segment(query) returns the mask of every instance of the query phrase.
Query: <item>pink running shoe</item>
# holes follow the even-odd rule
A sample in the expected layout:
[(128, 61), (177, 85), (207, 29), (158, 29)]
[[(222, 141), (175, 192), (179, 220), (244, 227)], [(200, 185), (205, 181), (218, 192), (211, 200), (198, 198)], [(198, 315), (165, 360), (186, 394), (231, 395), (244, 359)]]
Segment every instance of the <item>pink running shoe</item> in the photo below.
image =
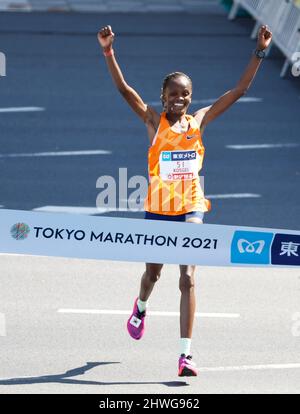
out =
[(145, 328), (144, 324), (144, 320), (146, 315), (146, 311), (140, 312), (137, 305), (138, 298), (136, 298), (134, 305), (133, 311), (130, 317), (127, 322), (127, 329), (131, 337), (137, 340), (141, 339), (144, 333)]
[(185, 354), (182, 354), (179, 359), (179, 367), (178, 376), (181, 377), (188, 376), (186, 377), (193, 376), (197, 376), (198, 374), (197, 368), (195, 363), (191, 361), (192, 357), (193, 356), (187, 355), (189, 356), (185, 356)]

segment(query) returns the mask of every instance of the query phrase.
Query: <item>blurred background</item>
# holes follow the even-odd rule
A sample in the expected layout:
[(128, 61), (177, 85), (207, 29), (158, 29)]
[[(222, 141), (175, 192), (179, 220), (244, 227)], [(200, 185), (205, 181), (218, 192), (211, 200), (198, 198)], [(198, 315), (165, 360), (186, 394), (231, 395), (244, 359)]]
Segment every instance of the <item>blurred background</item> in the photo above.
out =
[[(145, 127), (114, 88), (96, 38), (97, 30), (110, 23), (115, 34), (115, 53), (126, 80), (150, 104), (160, 111), (160, 90), (163, 78), (172, 71), (184, 71), (193, 79), (193, 100), (190, 113), (209, 104), (236, 84), (253, 53), (257, 29), (261, 23), (269, 24), (274, 34), (273, 45), (248, 94), (206, 129), (203, 139), (206, 147), (206, 157), (201, 175), (205, 175), (205, 192), (212, 202), (212, 210), (204, 219), (208, 223), (299, 229), (300, 148), (299, 137), (300, 122), (299, 109), (300, 97), (298, 61), (300, 57), (300, 2), (281, 0), (160, 0), (0, 0), (0, 50), (6, 59), (6, 71), (2, 68), (0, 82), (0, 208), (42, 211), (51, 211), (142, 218), (142, 211), (133, 212), (124, 207), (124, 194), (121, 211), (117, 206), (106, 212), (96, 209), (96, 199), (101, 189), (95, 187), (98, 177), (107, 175), (119, 180), (119, 168), (127, 168), (128, 179), (135, 175), (147, 176), (147, 161), (148, 139)], [(128, 189), (128, 198), (135, 189)]]

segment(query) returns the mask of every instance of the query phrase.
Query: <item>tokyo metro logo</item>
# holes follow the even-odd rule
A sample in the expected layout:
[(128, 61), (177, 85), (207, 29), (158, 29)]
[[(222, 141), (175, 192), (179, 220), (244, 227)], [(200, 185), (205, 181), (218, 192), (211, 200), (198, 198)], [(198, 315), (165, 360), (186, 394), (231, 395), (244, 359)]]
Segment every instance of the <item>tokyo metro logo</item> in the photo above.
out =
[(273, 238), (273, 233), (258, 232), (242, 231), (236, 231), (234, 234), (231, 246), (231, 263), (258, 264), (270, 264), (270, 249)]
[(171, 161), (171, 152), (169, 151), (163, 151), (162, 154), (162, 160), (165, 161)]
[(28, 225), (24, 223), (15, 223), (11, 228), (10, 232), (12, 237), (16, 240), (23, 240), (27, 238), (29, 233), (30, 233), (30, 229)]

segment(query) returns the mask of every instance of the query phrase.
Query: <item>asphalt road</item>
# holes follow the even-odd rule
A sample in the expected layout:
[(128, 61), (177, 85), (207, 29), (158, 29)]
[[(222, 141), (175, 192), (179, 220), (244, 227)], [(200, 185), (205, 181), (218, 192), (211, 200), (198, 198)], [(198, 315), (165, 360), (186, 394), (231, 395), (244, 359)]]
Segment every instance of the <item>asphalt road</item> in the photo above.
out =
[(299, 393), (300, 367), (299, 349), (300, 337), (300, 319), (299, 306), (300, 286), (299, 271), (292, 269), (246, 269), (199, 268), (197, 272), (196, 293), (198, 300), (197, 311), (201, 315), (196, 318), (192, 346), (193, 357), (201, 371), (197, 378), (177, 378), (177, 366), (179, 347), (179, 316), (162, 313), (179, 311), (178, 266), (167, 265), (149, 301), (149, 310), (160, 314), (147, 316), (145, 337), (136, 342), (127, 335), (126, 323), (133, 301), (137, 294), (140, 277), (144, 269), (144, 264), (116, 262), (82, 261), (77, 259), (35, 258), (23, 256), (0, 256), (1, 282), (5, 287), (0, 289), (1, 309), (5, 322), (5, 336), (0, 336), (1, 346), (0, 360), (1, 364), (0, 393), (94, 393), (98, 394), (161, 393), (165, 394), (222, 393)]
[[(297, 316), (299, 310), (299, 270), (202, 268), (198, 270), (199, 280), (197, 290), (199, 312), (220, 314), (197, 318), (193, 343), (193, 355), (200, 368), (200, 377), (183, 382), (177, 377), (178, 337), (178, 316), (149, 316), (146, 339), (137, 343), (128, 338), (125, 327), (127, 316), (120, 311), (130, 310), (137, 291), (143, 265), (114, 262), (100, 262), (1, 255), (1, 315), (2, 319), (0, 392), (113, 393), (299, 392), (300, 367)], [(177, 70), (185, 71), (193, 78), (195, 104), (191, 110), (202, 106), (204, 101), (217, 97), (236, 84), (255, 46), (249, 38), (252, 22), (244, 19), (228, 23), (221, 8), (201, 15), (115, 14), (0, 14), (0, 49), (7, 56), (7, 77), (0, 79), (0, 108), (36, 107), (44, 110), (28, 112), (0, 112), (0, 205), (5, 208), (30, 210), (47, 206), (94, 207), (99, 190), (96, 186), (97, 177), (107, 175), (117, 178), (120, 167), (128, 168), (128, 176), (146, 175), (147, 139), (145, 128), (114, 89), (96, 41), (96, 29), (109, 22), (116, 34), (115, 50), (127, 81), (138, 90), (146, 102), (158, 102), (162, 80), (167, 73)], [(284, 80), (278, 78), (283, 57), (274, 50), (270, 59), (266, 60), (248, 94), (254, 100), (239, 103), (207, 128), (204, 137), (206, 156), (204, 168), (206, 194), (212, 195), (213, 210), (204, 219), (208, 223), (299, 229), (299, 95), (299, 80), (290, 75)], [(160, 312), (177, 311), (179, 303), (177, 266), (167, 266), (151, 301), (151, 310)], [(56, 155), (52, 153), (103, 150), (109, 153), (98, 155)], [(58, 312), (65, 309), (110, 310), (109, 314)], [(142, 218), (142, 212), (117, 211), (105, 214)], [(231, 149), (227, 145), (269, 145), (265, 148)]]

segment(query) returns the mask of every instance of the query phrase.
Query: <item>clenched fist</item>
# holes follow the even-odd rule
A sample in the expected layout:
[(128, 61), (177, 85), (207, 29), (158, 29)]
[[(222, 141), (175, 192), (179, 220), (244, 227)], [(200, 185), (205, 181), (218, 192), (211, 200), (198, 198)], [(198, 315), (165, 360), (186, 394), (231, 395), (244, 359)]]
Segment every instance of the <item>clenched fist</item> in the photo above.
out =
[(102, 48), (106, 50), (111, 48), (114, 40), (114, 34), (112, 31), (112, 29), (110, 25), (103, 27), (98, 33), (97, 37), (100, 45), (101, 45)]
[(272, 38), (272, 33), (268, 27), (269, 26), (264, 25), (260, 27), (258, 34), (257, 45), (257, 49), (260, 50), (265, 50), (270, 45)]

